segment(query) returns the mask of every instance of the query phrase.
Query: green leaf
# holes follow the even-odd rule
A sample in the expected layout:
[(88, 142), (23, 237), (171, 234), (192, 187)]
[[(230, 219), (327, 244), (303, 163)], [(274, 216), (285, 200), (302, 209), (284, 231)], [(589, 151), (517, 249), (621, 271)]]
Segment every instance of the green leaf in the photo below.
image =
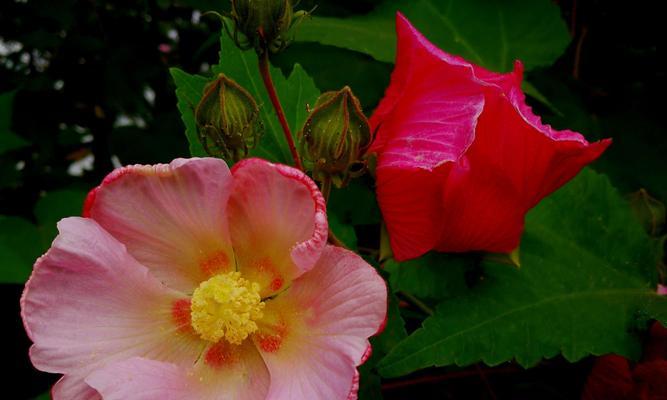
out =
[(38, 200), (35, 206), (34, 213), (37, 219), (43, 242), (47, 248), (51, 243), (57, 234), (57, 222), (63, 218), (71, 216), (80, 216), (83, 208), (83, 204), (88, 191), (75, 189), (67, 189), (48, 192)]
[(373, 346), (373, 350), (376, 355), (384, 355), (388, 353), (399, 343), (407, 337), (407, 333), (404, 321), (401, 316), (398, 304), (398, 300), (393, 293), (388, 293), (388, 307), (387, 322), (384, 329), (380, 335), (371, 339)]
[(395, 58), (395, 45), (394, 20), (396, 11), (400, 11), (431, 41), (444, 50), (461, 56), (473, 62), (496, 71), (510, 71), (515, 58), (522, 60), (527, 68), (550, 65), (563, 53), (570, 40), (565, 23), (561, 18), (558, 6), (549, 0), (519, 0), (499, 1), (477, 0), (401, 0), (397, 1), (386, 1), (369, 14), (344, 19), (317, 17), (303, 23), (296, 32), (296, 39), (302, 41), (313, 41), (366, 53), (380, 61), (393, 62)]
[(398, 300), (394, 294), (390, 292), (388, 298), (387, 322), (384, 329), (381, 334), (375, 337), (371, 338), (372, 350), (372, 355), (360, 368), (360, 378), (359, 399), (382, 399), (381, 386), (381, 381), (376, 369), (377, 362), (395, 347), (399, 343), (407, 337), (404, 320), (401, 316), (398, 305)]
[[(213, 72), (226, 74), (251, 93), (260, 106), (265, 131), (259, 146), (254, 150), (254, 155), (274, 161), (291, 164), (292, 158), (283, 133), (264, 86), (258, 68), (258, 57), (254, 51), (242, 51), (236, 47), (232, 40), (223, 32), (221, 36), (221, 42), (220, 63), (213, 67)], [(301, 128), (307, 117), (307, 104), (313, 105), (320, 93), (315, 84), (300, 65), (296, 64), (288, 79), (283, 75), (280, 69), (270, 66), (270, 73), (277, 93), (284, 109), (285, 115), (295, 140), (297, 133)]]
[(467, 365), (482, 361), (492, 366), (513, 359), (525, 367), (533, 366), (542, 359), (562, 354), (567, 360), (573, 362), (591, 354), (617, 353), (632, 358), (640, 355), (641, 345), (637, 329), (644, 329), (649, 317), (667, 323), (667, 297), (655, 294), (657, 253), (655, 243), (649, 239), (625, 202), (605, 177), (586, 169), (573, 181), (537, 206), (528, 216), (521, 247), (521, 269), (498, 264), (484, 263), (485, 274), (469, 293), (442, 302), (433, 317), (428, 318), (423, 325), (379, 363), (379, 369), (383, 376), (394, 377), (430, 366)]
[[(251, 155), (261, 157), (271, 161), (292, 164), (292, 157), (277, 118), (263, 84), (258, 67), (258, 58), (254, 51), (240, 51), (223, 31), (221, 39), (220, 63), (212, 68), (215, 74), (223, 73), (243, 87), (253, 96), (260, 106), (260, 112), (264, 128), (264, 133), (257, 148), (251, 151)], [(300, 65), (296, 64), (287, 79), (278, 68), (270, 67), (270, 73), (295, 141), (297, 133), (301, 128), (307, 117), (307, 104), (314, 104), (320, 93), (315, 84)], [(177, 87), (178, 106), (185, 124), (192, 155), (199, 156), (205, 155), (203, 148), (199, 142), (194, 117), (194, 110), (202, 95), (203, 89), (208, 79), (202, 76), (190, 75), (175, 68), (170, 71)]]
[(381, 378), (367, 363), (359, 367), (360, 379), (360, 383), (358, 393), (358, 400), (382, 400), (383, 398), (381, 390)]
[(177, 106), (186, 129), (185, 133), (189, 143), (190, 149), (190, 154), (195, 157), (203, 157), (207, 155), (199, 139), (194, 115), (194, 111), (202, 96), (203, 91), (208, 79), (204, 77), (196, 75), (191, 75), (177, 68), (171, 68), (170, 71), (173, 79), (176, 86)]
[(51, 396), (50, 391), (48, 392), (42, 393), (42, 394), (34, 398), (33, 400), (50, 400), (51, 398)]
[[(395, 50), (396, 38), (394, 24), (394, 16), (399, 3), (386, 1), (368, 15), (349, 17), (343, 19), (339, 18), (323, 17), (314, 16), (303, 22), (296, 31), (295, 40), (306, 42), (314, 42), (348, 49), (367, 54), (379, 61), (394, 63), (395, 57)], [(401, 4), (406, 3), (402, 0)]]
[(18, 217), (0, 216), (0, 257), (2, 264), (0, 271), (0, 283), (24, 283), (30, 275), (34, 263), (38, 257), (46, 251), (57, 234), (56, 224), (60, 219), (70, 216), (77, 216), (81, 214), (83, 203), (87, 192), (83, 190), (70, 189), (49, 192), (37, 201), (34, 212), (38, 223), (38, 227), (26, 220)]
[(536, 100), (547, 108), (556, 115), (562, 115), (562, 112), (542, 93), (530, 82), (525, 80), (522, 83), (522, 89), (526, 95), (531, 97)]
[(290, 44), (287, 50), (276, 55), (274, 61), (285, 71), (290, 71), (295, 63), (299, 63), (313, 79), (321, 91), (339, 90), (345, 86), (351, 87), (354, 93), (358, 97), (365, 112), (370, 113), (384, 93), (387, 86), (388, 86), (393, 65), (387, 63), (379, 62), (365, 54), (337, 47), (323, 45), (316, 43), (297, 43)]
[(600, 130), (604, 136), (613, 137), (614, 143), (596, 165), (596, 169), (608, 174), (623, 191), (630, 192), (643, 188), (661, 200), (667, 202), (667, 180), (665, 176), (665, 154), (667, 154), (667, 140), (665, 140), (665, 131), (663, 122), (655, 118), (647, 118), (642, 115), (642, 110), (638, 108), (631, 108), (598, 119)]
[(229, 5), (217, 0), (160, 0), (159, 4), (165, 8), (172, 5), (174, 3), (180, 6), (184, 6), (205, 12), (210, 11), (225, 11), (229, 9)]
[(435, 299), (441, 299), (463, 294), (467, 291), (465, 276), (467, 270), (474, 268), (475, 259), (433, 252), (419, 258), (400, 263), (392, 259), (385, 262), (384, 269), (390, 274), (389, 281), (390, 286), (394, 292), (407, 292), (420, 298)]
[(0, 94), (0, 154), (26, 146), (30, 143), (24, 139), (11, 132), (10, 128), (13, 106), (13, 101), (15, 92), (8, 92)]
[(604, 108), (594, 109), (586, 102), (582, 101), (583, 96), (579, 93), (581, 83), (556, 78), (543, 71), (533, 71), (529, 77), (531, 81), (549, 100), (561, 112), (555, 116), (542, 113), (546, 122), (558, 129), (570, 129), (581, 132), (590, 140), (596, 140), (608, 137), (613, 138), (614, 143), (594, 165), (595, 169), (608, 175), (614, 184), (623, 193), (634, 192), (642, 188), (663, 202), (667, 202), (667, 186), (665, 176), (665, 154), (667, 154), (667, 143), (663, 121), (654, 113), (648, 113), (642, 104), (638, 104), (630, 97), (626, 104), (615, 103), (611, 109)]
[(31, 273), (32, 267), (35, 261), (45, 250), (39, 239), (40, 237), (37, 227), (28, 221), (18, 217), (0, 216), (0, 258), (2, 261), (0, 268), (0, 283), (10, 283), (21, 284), (25, 282)]
[(336, 214), (342, 222), (355, 225), (365, 225), (376, 224), (381, 221), (381, 215), (375, 194), (371, 186), (373, 183), (366, 177), (358, 179), (352, 180), (348, 186), (340, 189), (334, 188), (331, 193), (327, 208), (330, 212)]
[(331, 212), (328, 212), (328, 220), (329, 226), (338, 239), (344, 243), (349, 249), (356, 250), (357, 248), (357, 238), (356, 233), (353, 226), (342, 221), (339, 216)]
[(647, 233), (652, 236), (658, 236), (662, 231), (666, 221), (667, 215), (667, 211), (664, 204), (650, 195), (646, 190), (642, 189), (628, 196), (628, 198), (630, 205), (635, 214)]

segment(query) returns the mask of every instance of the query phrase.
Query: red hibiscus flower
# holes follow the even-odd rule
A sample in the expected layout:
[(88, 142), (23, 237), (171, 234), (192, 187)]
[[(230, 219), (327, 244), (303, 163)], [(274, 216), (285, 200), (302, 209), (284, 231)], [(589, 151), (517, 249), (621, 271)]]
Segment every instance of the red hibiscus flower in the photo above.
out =
[(522, 65), (517, 61), (514, 71), (506, 74), (494, 73), (438, 49), (418, 32), (402, 15), (397, 15), (398, 48), (396, 65), (388, 90), (369, 122), (377, 137), (369, 151), (377, 153), (377, 196), (389, 231), (391, 244), (396, 259), (403, 260), (416, 257), (430, 250), (458, 252), (481, 250), (495, 252), (509, 252), (518, 246), (524, 223), (524, 214), (541, 200), (571, 179), (586, 165), (596, 159), (612, 143), (609, 139), (589, 144), (581, 134), (568, 130), (558, 131), (542, 123), (526, 104), (520, 86), (522, 79)]
[(582, 394), (582, 400), (667, 400), (667, 330), (656, 322), (651, 328), (648, 342), (644, 350), (643, 361), (633, 366), (630, 361), (623, 357), (616, 355), (608, 355), (598, 358), (589, 376)]

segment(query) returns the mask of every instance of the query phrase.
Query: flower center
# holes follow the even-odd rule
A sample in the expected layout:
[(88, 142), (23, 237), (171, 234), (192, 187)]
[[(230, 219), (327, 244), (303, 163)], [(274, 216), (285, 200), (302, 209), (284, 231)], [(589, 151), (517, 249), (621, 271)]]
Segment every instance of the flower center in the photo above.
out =
[(193, 328), (203, 339), (213, 342), (217, 342), (223, 338), (232, 344), (240, 344), (252, 333), (258, 329), (255, 320), (262, 318), (264, 305), (259, 294), (260, 288), (258, 284), (242, 278), (240, 272), (231, 272), (216, 275), (205, 281), (194, 291), (191, 301), (191, 324)]

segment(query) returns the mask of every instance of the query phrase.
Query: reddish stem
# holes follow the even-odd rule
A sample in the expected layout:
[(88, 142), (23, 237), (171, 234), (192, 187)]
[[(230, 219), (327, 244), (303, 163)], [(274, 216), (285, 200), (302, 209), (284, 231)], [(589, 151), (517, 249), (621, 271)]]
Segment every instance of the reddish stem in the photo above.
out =
[(571, 12), (571, 18), (570, 33), (571, 37), (575, 37), (577, 30), (577, 0), (573, 0), (573, 2)]
[(300, 159), (289, 127), (281, 104), (277, 95), (269, 70), (269, 65), (268, 50), (265, 49), (259, 57), (259, 69), (266, 89), (274, 109), (277, 115), (296, 167), (303, 171), (303, 166)]
[[(463, 370), (461, 371), (453, 371), (438, 375), (424, 376), (403, 380), (388, 382), (382, 384), (382, 390), (387, 391), (394, 390), (417, 385), (426, 384), (432, 384), (453, 379), (468, 378), (474, 376), (479, 376), (479, 370)], [(509, 367), (497, 367), (486, 370), (485, 375), (514, 373), (519, 371), (519, 369), (510, 365)]]
[(497, 397), (494, 392), (491, 386), (486, 377), (486, 375), (484, 371), (479, 365), (480, 364), (476, 364), (475, 367), (489, 395), (493, 400), (497, 400)]
[(581, 56), (583, 44), (588, 32), (587, 26), (583, 26), (578, 40), (576, 45), (575, 52), (575, 56), (573, 68), (573, 78), (579, 80), (580, 72)]

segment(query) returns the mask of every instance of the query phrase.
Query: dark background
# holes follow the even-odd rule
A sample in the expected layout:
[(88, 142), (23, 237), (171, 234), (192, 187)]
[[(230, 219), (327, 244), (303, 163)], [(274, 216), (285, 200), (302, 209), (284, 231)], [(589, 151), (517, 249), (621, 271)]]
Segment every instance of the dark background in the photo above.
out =
[[(4, 0), (0, 2), (0, 39), (6, 49), (0, 53), (0, 92), (16, 91), (10, 130), (27, 141), (27, 145), (0, 155), (0, 215), (20, 216), (36, 223), (35, 205), (44, 193), (64, 189), (81, 194), (97, 184), (114, 166), (114, 161), (124, 164), (166, 162), (178, 156), (189, 156), (168, 67), (177, 66), (191, 73), (207, 72), (207, 66), (217, 63), (219, 22), (194, 10), (223, 9), (227, 1), (186, 1)], [(589, 138), (614, 137), (614, 144), (595, 167), (608, 174), (624, 194), (644, 188), (659, 201), (667, 200), (667, 183), (662, 178), (666, 168), (665, 92), (664, 15), (657, 7), (658, 2), (643, 0), (624, 2), (568, 0), (558, 2), (573, 39), (566, 53), (550, 68), (531, 72), (527, 78), (556, 106), (559, 114), (535, 104), (536, 110), (557, 127), (579, 130)], [(593, 361), (589, 358), (573, 365), (555, 358), (527, 371), (510, 364), (494, 368), (481, 366), (458, 370), (446, 369), (430, 370), (383, 385), (386, 398), (483, 399), (565, 399), (578, 398)], [(324, 92), (350, 83), (370, 115), (389, 80), (392, 66), (351, 51), (315, 44), (295, 43), (272, 62), (288, 71), (295, 61), (302, 64)], [(23, 285), (0, 285), (0, 307), (4, 349), (1, 363), (4, 398), (31, 399), (45, 392), (56, 377), (38, 372), (30, 365), (27, 355), (29, 344), (20, 320), (18, 301)], [(317, 15), (343, 15), (368, 12), (380, 0), (347, 1), (318, 1)], [(299, 8), (310, 9), (315, 2), (303, 1)]]

